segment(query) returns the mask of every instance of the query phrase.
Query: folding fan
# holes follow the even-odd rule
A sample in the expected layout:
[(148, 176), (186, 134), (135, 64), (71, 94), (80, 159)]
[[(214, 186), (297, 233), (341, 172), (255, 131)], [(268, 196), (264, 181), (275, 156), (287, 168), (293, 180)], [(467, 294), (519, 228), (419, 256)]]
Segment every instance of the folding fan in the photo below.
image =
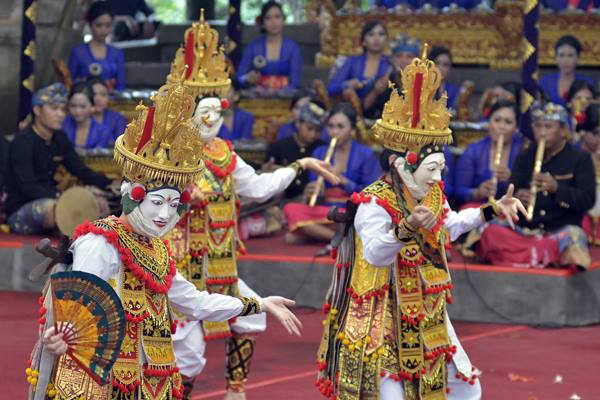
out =
[(63, 333), (63, 339), (68, 345), (67, 354), (97, 382), (102, 385), (108, 382), (110, 371), (118, 356), (124, 336), (126, 318), (119, 297), (108, 283), (95, 275), (79, 271), (58, 272), (51, 276), (52, 304), (56, 333)]

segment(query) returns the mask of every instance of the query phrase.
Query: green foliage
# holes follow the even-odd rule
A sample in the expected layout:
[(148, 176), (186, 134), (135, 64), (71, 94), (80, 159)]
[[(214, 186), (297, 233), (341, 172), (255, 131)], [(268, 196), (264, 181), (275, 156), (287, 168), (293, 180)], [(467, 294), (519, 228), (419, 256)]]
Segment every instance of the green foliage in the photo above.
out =
[(154, 9), (158, 20), (165, 24), (169, 24), (182, 23), (186, 22), (186, 0), (147, 0), (149, 5)]

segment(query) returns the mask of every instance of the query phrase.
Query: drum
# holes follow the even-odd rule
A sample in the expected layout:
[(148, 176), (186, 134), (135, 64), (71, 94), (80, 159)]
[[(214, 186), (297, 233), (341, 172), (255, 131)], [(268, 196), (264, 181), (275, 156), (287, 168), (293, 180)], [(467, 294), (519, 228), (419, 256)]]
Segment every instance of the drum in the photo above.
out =
[(55, 215), (55, 221), (57, 226), (61, 233), (67, 236), (72, 237), (76, 227), (87, 220), (92, 221), (108, 215), (110, 211), (107, 199), (96, 194), (94, 190), (85, 187), (75, 186), (63, 192), (56, 202)]

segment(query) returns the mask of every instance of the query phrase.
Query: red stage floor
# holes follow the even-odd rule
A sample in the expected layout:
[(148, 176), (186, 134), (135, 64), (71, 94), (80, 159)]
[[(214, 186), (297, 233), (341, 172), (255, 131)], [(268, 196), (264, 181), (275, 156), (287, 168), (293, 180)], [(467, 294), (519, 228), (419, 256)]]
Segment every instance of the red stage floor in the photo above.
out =
[[(600, 359), (600, 326), (571, 329), (537, 329), (529, 327), (455, 322), (455, 326), (462, 341), (473, 362), (483, 371), (482, 381), (485, 400), (569, 400), (573, 394), (577, 394), (584, 400), (600, 400), (600, 387), (595, 380)], [(313, 385), (315, 377), (314, 360), (322, 328), (320, 312), (302, 309), (297, 312), (304, 324), (303, 336), (299, 338), (289, 337), (278, 324), (272, 321), (267, 332), (259, 337), (248, 394), (249, 400), (268, 400), (272, 399), (305, 400), (322, 398)], [(16, 292), (0, 292), (0, 336), (2, 340), (0, 363), (0, 400), (23, 399), (26, 393), (25, 364), (35, 337), (37, 322), (37, 294)], [(198, 383), (193, 399), (198, 400), (223, 398), (224, 343), (214, 342), (209, 347), (207, 357), (209, 362)], [(557, 374), (563, 377), (563, 384), (553, 383)]]

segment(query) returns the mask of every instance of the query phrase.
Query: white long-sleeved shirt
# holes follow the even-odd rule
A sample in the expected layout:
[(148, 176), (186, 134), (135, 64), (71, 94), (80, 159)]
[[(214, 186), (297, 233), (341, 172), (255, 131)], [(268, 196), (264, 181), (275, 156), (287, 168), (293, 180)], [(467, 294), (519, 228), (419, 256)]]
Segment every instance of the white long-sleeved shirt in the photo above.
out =
[[(198, 291), (194, 285), (177, 273), (174, 277), (171, 288), (168, 292), (168, 300), (171, 305), (191, 320), (226, 321), (239, 315), (243, 309), (243, 303), (238, 298), (216, 294), (210, 294), (205, 291)], [(89, 233), (75, 240), (71, 247), (73, 255), (73, 270), (91, 273), (107, 281), (113, 278), (117, 281), (116, 290), (118, 295), (121, 281), (121, 262), (119, 254), (116, 248), (107, 242), (105, 236)]]
[(237, 194), (251, 199), (258, 202), (262, 202), (267, 200), (274, 195), (284, 191), (296, 177), (296, 171), (292, 168), (286, 167), (277, 169), (276, 171), (269, 173), (263, 173), (259, 174), (239, 156), (237, 156), (237, 162), (232, 174), (234, 181), (235, 189)]
[[(371, 199), (371, 202), (360, 204), (355, 217), (354, 225), (363, 245), (363, 254), (367, 262), (373, 265), (382, 267), (387, 266), (393, 263), (398, 253), (403, 246), (403, 242), (398, 242), (394, 236), (392, 230), (392, 219), (386, 210), (377, 204), (375, 199)], [(445, 220), (445, 224), (450, 234), (450, 239), (453, 241), (464, 233), (476, 228), (482, 224), (480, 211), (477, 207), (476, 209), (468, 209), (457, 212), (450, 210)], [(445, 207), (450, 209), (450, 206), (446, 202)]]

